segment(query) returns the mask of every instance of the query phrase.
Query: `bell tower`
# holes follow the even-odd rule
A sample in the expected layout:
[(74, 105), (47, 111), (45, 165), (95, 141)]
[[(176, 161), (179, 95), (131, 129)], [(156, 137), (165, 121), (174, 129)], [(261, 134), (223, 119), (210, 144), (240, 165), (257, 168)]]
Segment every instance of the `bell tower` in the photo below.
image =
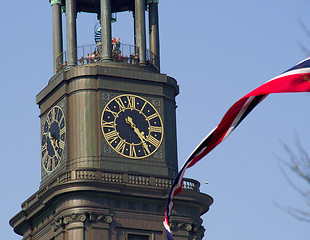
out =
[[(159, 240), (165, 238), (162, 222), (167, 193), (177, 171), (176, 108), (175, 98), (180, 91), (175, 79), (160, 72), (160, 59), (158, 13), (159, 0), (51, 0), (53, 21), (53, 64), (54, 74), (50, 79), (46, 87), (37, 95), (36, 100), (40, 110), (41, 134), (41, 182), (39, 190), (22, 204), (22, 210), (9, 221), (16, 233), (23, 236), (24, 240), (36, 239), (41, 240), (89, 240), (96, 239), (119, 240)], [(192, 179), (185, 179), (183, 185), (184, 191), (174, 199), (175, 207), (171, 219), (171, 227), (177, 239), (203, 239), (204, 229), (200, 216), (206, 212), (213, 201), (211, 197), (199, 192), (199, 182)], [(93, 13), (97, 15), (100, 25), (96, 30), (95, 43), (87, 46), (77, 46), (77, 18), (79, 12)], [(123, 43), (111, 36), (111, 27), (116, 15), (126, 11), (132, 12), (134, 24), (134, 45)], [(148, 13), (149, 24), (148, 28), (149, 40), (147, 45), (145, 13)], [(66, 29), (62, 29), (62, 17), (65, 13)], [(64, 40), (63, 31), (66, 35), (66, 51), (63, 50)]]

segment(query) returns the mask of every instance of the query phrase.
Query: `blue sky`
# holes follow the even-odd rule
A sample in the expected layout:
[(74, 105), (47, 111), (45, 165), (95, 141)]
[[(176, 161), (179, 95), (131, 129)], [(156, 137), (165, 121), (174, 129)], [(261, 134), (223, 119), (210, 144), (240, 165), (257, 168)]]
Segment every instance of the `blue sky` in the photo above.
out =
[[(196, 146), (218, 123), (230, 106), (246, 93), (289, 68), (309, 55), (301, 46), (310, 47), (310, 37), (303, 28), (301, 21), (310, 29), (309, 0), (271, 0), (251, 1), (241, 0), (205, 1), (160, 0), (159, 8), (160, 26), (161, 72), (176, 78), (180, 87), (180, 94), (177, 99), (178, 157), (180, 166)], [(267, 97), (242, 123), (225, 141), (195, 166), (187, 171), (186, 176), (201, 181), (201, 191), (212, 196), (215, 200), (209, 211), (203, 216), (206, 238), (211, 240), (226, 239), (274, 239), (289, 240), (294, 239), (305, 240), (309, 238), (310, 231), (309, 224), (296, 220), (278, 208), (275, 204), (307, 209), (305, 202), (288, 184), (280, 170), (279, 157), (288, 158), (282, 146), (282, 141), (295, 149), (295, 139), (298, 134), (305, 149), (310, 146), (309, 127), (309, 110), (310, 96), (307, 92), (297, 94), (278, 94)], [(11, 2), (5, 1), (2, 5), (0, 17), (2, 35), (0, 39), (1, 52), (0, 67), (2, 74), (0, 96), (2, 114), (0, 119), (1, 133), (0, 142), (2, 157), (2, 170), (0, 176), (2, 194), (1, 203), (0, 234), (2, 239), (20, 239), (8, 225), (9, 219), (21, 210), (20, 204), (38, 190), (40, 182), (40, 134), (39, 109), (35, 102), (35, 97), (46, 85), (52, 74), (52, 42), (51, 7), (47, 1), (18, 1), (13, 9)], [(93, 43), (93, 29), (97, 18), (89, 14), (78, 14), (78, 46)], [(130, 13), (118, 14), (118, 22), (113, 24), (113, 36), (120, 36), (122, 43), (132, 44), (132, 23)], [(288, 172), (289, 176), (301, 187), (309, 187), (300, 180)]]

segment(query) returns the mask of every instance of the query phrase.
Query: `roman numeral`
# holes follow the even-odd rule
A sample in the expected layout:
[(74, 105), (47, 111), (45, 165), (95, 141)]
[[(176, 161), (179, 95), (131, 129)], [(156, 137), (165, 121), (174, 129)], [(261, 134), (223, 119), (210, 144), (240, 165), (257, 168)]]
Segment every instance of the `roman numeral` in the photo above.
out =
[(56, 165), (56, 163), (57, 157), (55, 157), (51, 159), (51, 170), (54, 169), (55, 169)]
[(52, 159), (50, 157), (47, 159), (46, 166), (47, 170), (51, 171), (52, 170), (51, 163)]
[(48, 157), (46, 146), (45, 147), (42, 151), (41, 160), (42, 158), (42, 162), (43, 164), (46, 160), (47, 155)]
[(58, 114), (60, 110), (60, 108), (58, 107), (56, 108), (54, 108), (55, 115), (55, 119), (59, 118), (58, 117)]
[(147, 103), (148, 102), (144, 102), (144, 103), (141, 109), (140, 108), (140, 112), (143, 112), (143, 110), (145, 107)]
[(60, 122), (61, 122), (61, 120), (63, 116), (62, 110), (59, 108), (57, 116), (57, 121)]
[(147, 121), (149, 121), (157, 117), (158, 117), (158, 113), (156, 111), (155, 113), (147, 117), (146, 118)]
[(53, 108), (51, 114), (51, 120), (53, 123), (56, 118), (55, 115), (56, 115), (55, 108)]
[(149, 131), (152, 132), (162, 132), (162, 127), (154, 126), (150, 126)]
[(42, 158), (42, 163), (44, 166), (47, 171), (48, 169), (48, 165), (49, 159), (48, 155), (45, 155), (43, 159)]
[(53, 116), (52, 117), (53, 114), (52, 113), (54, 109), (51, 109), (53, 110), (49, 112), (48, 115), (49, 121), (52, 122), (53, 118), (52, 120)]
[(149, 135), (147, 139), (146, 140), (151, 144), (156, 147), (158, 147), (160, 143), (160, 141), (152, 136), (153, 135)]
[(108, 107), (107, 106), (106, 111), (112, 113), (115, 118), (117, 114), (117, 113), (113, 111)]
[(126, 108), (121, 98), (116, 98), (115, 100), (118, 104), (119, 105), (119, 109), (120, 111)]
[(65, 143), (65, 142), (60, 139), (58, 145), (59, 143), (59, 147), (62, 149), (64, 149)]
[(51, 124), (51, 120), (50, 120), (49, 116), (47, 116), (46, 121), (48, 124), (49, 126)]
[(47, 146), (46, 144), (42, 146), (41, 149), (42, 152), (46, 150)]
[(55, 149), (54, 154), (55, 152), (55, 158), (61, 159), (60, 158), (60, 157), (57, 151)]
[(133, 96), (127, 96), (128, 104), (128, 108), (134, 109), (135, 107), (135, 97)]
[(105, 133), (105, 137), (107, 141), (112, 142), (118, 138), (118, 134), (117, 134), (116, 130), (115, 130)]
[(136, 157), (137, 156), (136, 152), (135, 147), (134, 145), (130, 145), (129, 156), (132, 157)]
[(60, 129), (60, 134), (61, 136), (64, 132), (65, 133), (66, 130), (65, 125), (64, 127)]
[(116, 147), (115, 148), (117, 151), (123, 153), (125, 149), (126, 143), (125, 141), (121, 140), (120, 141)]
[(111, 128), (115, 128), (115, 125), (113, 121), (110, 122), (102, 121), (102, 127), (105, 128), (103, 127)]

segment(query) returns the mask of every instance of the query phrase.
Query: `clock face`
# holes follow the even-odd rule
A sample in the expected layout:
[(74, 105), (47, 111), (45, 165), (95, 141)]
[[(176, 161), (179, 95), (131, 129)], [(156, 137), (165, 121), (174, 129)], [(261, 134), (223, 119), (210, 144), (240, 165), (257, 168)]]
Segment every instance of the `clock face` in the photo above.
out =
[(121, 95), (114, 98), (108, 102), (103, 111), (101, 117), (101, 124), (102, 132), (106, 140), (110, 147), (123, 156), (135, 159), (139, 159), (147, 157), (153, 154), (159, 147), (163, 138), (163, 126), (161, 118), (158, 112), (150, 102), (138, 96), (127, 94)]
[(51, 172), (55, 170), (59, 164), (64, 154), (65, 140), (66, 129), (65, 122), (65, 117), (63, 111), (59, 106), (54, 106), (48, 113), (45, 121), (43, 125), (42, 135), (41, 150), (41, 158), (43, 167), (47, 172)]

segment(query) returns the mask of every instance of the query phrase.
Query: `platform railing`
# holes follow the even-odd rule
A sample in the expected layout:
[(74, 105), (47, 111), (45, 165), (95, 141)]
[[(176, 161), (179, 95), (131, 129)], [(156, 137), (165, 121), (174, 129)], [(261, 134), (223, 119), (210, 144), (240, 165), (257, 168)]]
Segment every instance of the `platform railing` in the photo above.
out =
[[(120, 63), (129, 64), (133, 64), (138, 65), (140, 64), (139, 53), (139, 48), (134, 45), (124, 44), (116, 44), (112, 45), (112, 61)], [(94, 63), (101, 62), (101, 55), (102, 53), (100, 44), (93, 44), (81, 46), (77, 48), (77, 60), (76, 65), (82, 65)], [(67, 52), (62, 52), (64, 53), (59, 54), (56, 60), (57, 65), (56, 72), (63, 70), (67, 65)], [(146, 61), (145, 65), (158, 70), (158, 68), (155, 64), (156, 56), (148, 50), (146, 52), (146, 57), (147, 61)]]
[[(22, 204), (22, 208), (27, 208), (31, 205), (44, 194), (50, 189), (60, 184), (64, 184), (73, 182), (77, 181), (98, 182), (113, 184), (122, 184), (130, 186), (151, 187), (166, 189), (168, 190), (173, 182), (173, 178), (164, 177), (152, 176), (137, 174), (131, 174), (113, 171), (106, 171), (95, 169), (78, 169), (76, 170), (60, 172), (55, 178), (41, 185), (40, 189), (38, 191)], [(183, 179), (183, 189), (196, 192), (200, 192), (200, 184), (198, 181), (191, 179)]]

